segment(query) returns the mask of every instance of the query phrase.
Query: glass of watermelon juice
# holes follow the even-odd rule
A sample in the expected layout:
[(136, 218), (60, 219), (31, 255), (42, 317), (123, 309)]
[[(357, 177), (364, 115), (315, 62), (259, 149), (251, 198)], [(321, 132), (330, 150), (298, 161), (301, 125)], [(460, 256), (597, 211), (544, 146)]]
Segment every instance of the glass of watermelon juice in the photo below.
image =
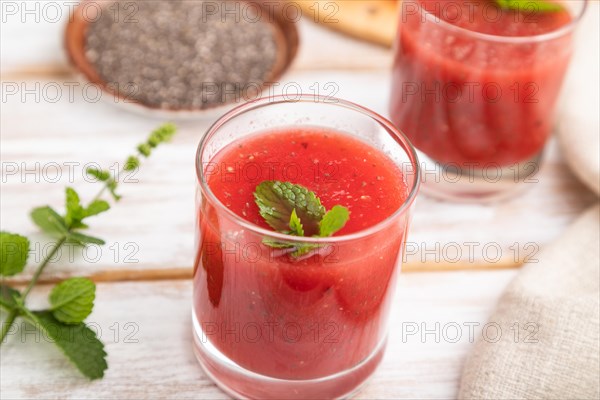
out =
[[(387, 322), (397, 277), (400, 269), (411, 212), (420, 182), (416, 153), (407, 139), (393, 124), (377, 114), (350, 102), (311, 96), (303, 96), (293, 101), (280, 97), (264, 99), (241, 106), (222, 117), (210, 128), (200, 143), (196, 159), (198, 180), (193, 306), (194, 348), (203, 370), (224, 390), (235, 397), (251, 398), (294, 399), (339, 398), (351, 394), (369, 377), (382, 359), (387, 337)], [(285, 190), (279, 192), (294, 197), (294, 210), (302, 221), (303, 235), (274, 230), (263, 216), (255, 197), (258, 185)], [(316, 224), (310, 221), (315, 194), (323, 211), (346, 209), (350, 218), (332, 234), (324, 235), (327, 215)]]
[(445, 198), (464, 200), (492, 200), (509, 197), (517, 190), (537, 181), (533, 176), (538, 171), (542, 153), (554, 126), (556, 109), (560, 91), (573, 49), (573, 32), (586, 8), (587, 0), (535, 0), (511, 1), (489, 0), (404, 0), (402, 4), (392, 72), (392, 93), (390, 103), (390, 118), (409, 138), (418, 150), (425, 177), (423, 188), (426, 192)]

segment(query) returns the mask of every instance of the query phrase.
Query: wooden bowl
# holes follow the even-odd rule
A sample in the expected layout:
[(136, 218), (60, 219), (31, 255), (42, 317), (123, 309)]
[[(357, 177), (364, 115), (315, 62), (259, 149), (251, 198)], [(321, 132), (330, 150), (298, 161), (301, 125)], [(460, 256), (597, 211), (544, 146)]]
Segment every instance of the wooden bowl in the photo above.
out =
[[(88, 19), (95, 19), (89, 11), (98, 7), (86, 7), (86, 3), (93, 2), (104, 8), (114, 2), (107, 0), (84, 0), (73, 11), (65, 30), (65, 46), (68, 59), (80, 80), (86, 84), (90, 83), (99, 87), (105, 95), (101, 98), (111, 98), (110, 103), (131, 111), (160, 118), (177, 119), (189, 119), (211, 117), (221, 114), (246, 101), (224, 103), (202, 109), (171, 109), (148, 105), (131, 98), (116, 90), (103, 80), (85, 54), (86, 34), (89, 23)], [(295, 23), (285, 18), (281, 12), (272, 12), (276, 8), (268, 7), (263, 4), (266, 0), (238, 0), (257, 6), (261, 11), (261, 20), (272, 25), (277, 51), (275, 63), (256, 97), (260, 97), (271, 84), (277, 82), (289, 68), (296, 56), (299, 45), (299, 35)]]

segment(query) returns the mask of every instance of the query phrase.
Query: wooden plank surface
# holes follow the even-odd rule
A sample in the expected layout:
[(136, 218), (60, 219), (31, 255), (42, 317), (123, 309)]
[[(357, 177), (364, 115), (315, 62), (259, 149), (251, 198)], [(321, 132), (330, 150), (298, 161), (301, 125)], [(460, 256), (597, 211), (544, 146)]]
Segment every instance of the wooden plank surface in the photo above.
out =
[[(80, 376), (59, 351), (40, 337), (40, 343), (31, 343), (37, 338), (32, 334), (10, 336), (7, 345), (1, 346), (0, 387), (3, 399), (26, 398), (63, 399), (92, 398), (96, 399), (131, 398), (223, 399), (228, 398), (211, 383), (198, 366), (191, 349), (191, 281), (163, 281), (159, 282), (112, 283), (98, 285), (96, 306), (93, 314), (88, 319), (92, 327), (100, 332), (108, 353), (109, 368), (103, 380), (90, 382)], [(481, 330), (499, 295), (516, 272), (507, 270), (491, 272), (462, 272), (407, 274), (401, 275), (392, 313), (388, 348), (383, 363), (362, 391), (357, 394), (356, 399), (450, 398), (456, 395), (461, 368), (470, 346), (469, 324), (475, 325), (474, 338), (481, 337)], [(49, 287), (42, 287), (31, 295), (32, 305), (44, 306)], [(452, 343), (457, 331), (450, 327), (454, 323), (461, 327), (459, 341)], [(439, 340), (431, 333), (422, 338), (422, 328), (438, 332)], [(416, 324), (420, 332), (408, 334)]]
[[(100, 329), (109, 354), (110, 368), (104, 380), (91, 383), (82, 378), (50, 343), (21, 343), (21, 336), (10, 336), (11, 343), (0, 349), (0, 398), (227, 398), (201, 372), (191, 352), (191, 281), (183, 279), (192, 275), (195, 174), (193, 167), (196, 144), (212, 120), (181, 122), (180, 132), (171, 145), (161, 148), (130, 182), (122, 186), (123, 201), (108, 214), (92, 222), (92, 231), (108, 241), (103, 249), (91, 248), (85, 253), (64, 251), (62, 260), (48, 269), (45, 279), (51, 281), (74, 275), (86, 275), (107, 283), (99, 284), (95, 311), (88, 321)], [(493, 269), (512, 267), (554, 239), (595, 198), (571, 175), (553, 141), (538, 180), (522, 197), (496, 205), (452, 204), (421, 196), (417, 204), (409, 241), (406, 271), (465, 269), (489, 269), (484, 272), (472, 271), (402, 274), (393, 311), (388, 351), (380, 369), (356, 398), (365, 399), (427, 398), (451, 398), (456, 396), (462, 363), (471, 347), (465, 323), (478, 323), (476, 338), (504, 287), (518, 271)], [(86, 163), (92, 161), (108, 167), (119, 161), (163, 119), (127, 113), (105, 101), (88, 101), (69, 70), (62, 52), (62, 32), (66, 16), (55, 22), (10, 16), (0, 25), (0, 55), (3, 99), (0, 120), (2, 176), (0, 196), (1, 229), (31, 235), (35, 230), (26, 213), (30, 208), (48, 203), (60, 209), (65, 184), (73, 185), (86, 196), (92, 196), (98, 187), (83, 180), (82, 172)], [(337, 84), (338, 95), (386, 114), (392, 51), (349, 38), (315, 24), (305, 17), (299, 24), (302, 42), (297, 61), (281, 83), (295, 82), (306, 92), (317, 84), (322, 94), (326, 83)], [(402, 341), (403, 323), (415, 323), (433, 329), (437, 321), (443, 326), (454, 321), (464, 327), (461, 340), (457, 344), (414, 335)], [(21, 279), (27, 279), (43, 254), (45, 239), (35, 234), (32, 239), (41, 243), (31, 254), (31, 265)], [(44, 306), (48, 287), (33, 291), (32, 304)], [(8, 84), (19, 87), (18, 95), (7, 95)], [(124, 340), (137, 326), (136, 343)], [(503, 256), (495, 262), (494, 243), (499, 245)], [(59, 99), (50, 101), (57, 85), (63, 91)], [(21, 99), (22, 89), (33, 89), (33, 93)], [(455, 242), (462, 254), (457, 260)], [(73, 98), (69, 98), (69, 86), (73, 85)], [(482, 253), (487, 243), (491, 253)]]
[[(27, 209), (46, 204), (62, 207), (64, 185), (72, 185), (90, 198), (97, 190), (97, 185), (86, 182), (83, 176), (84, 167), (91, 161), (103, 166), (115, 166), (162, 120), (127, 113), (102, 100), (96, 103), (87, 101), (81, 90), (75, 90), (72, 102), (65, 91), (57, 102), (22, 101), (18, 95), (7, 97), (0, 125), (2, 132), (2, 188), (0, 209), (3, 229), (29, 234), (36, 231), (27, 214)], [(163, 147), (133, 176), (123, 176), (121, 191), (125, 198), (108, 214), (93, 220), (93, 232), (107, 241), (107, 245), (64, 253), (66, 258), (46, 278), (54, 278), (80, 274), (95, 276), (99, 279), (121, 279), (125, 274), (132, 279), (147, 279), (155, 276), (172, 277), (189, 276), (193, 254), (194, 202), (195, 181), (194, 158), (197, 142), (212, 121), (180, 122), (180, 131), (172, 144)], [(565, 226), (593, 201), (594, 197), (572, 176), (553, 143), (538, 179), (523, 195), (506, 202), (490, 205), (448, 203), (421, 196), (417, 204), (407, 249), (406, 270), (469, 269), (513, 267), (557, 236)], [(340, 97), (356, 101), (385, 114), (389, 89), (389, 76), (383, 72), (296, 71), (289, 74), (288, 81), (308, 90), (316, 85), (322, 88), (328, 83), (334, 84)], [(66, 91), (71, 81), (29, 80), (18, 83), (32, 87), (57, 84)], [(29, 275), (47, 247), (41, 245), (34, 251)], [(29, 274), (18, 277), (25, 280)]]

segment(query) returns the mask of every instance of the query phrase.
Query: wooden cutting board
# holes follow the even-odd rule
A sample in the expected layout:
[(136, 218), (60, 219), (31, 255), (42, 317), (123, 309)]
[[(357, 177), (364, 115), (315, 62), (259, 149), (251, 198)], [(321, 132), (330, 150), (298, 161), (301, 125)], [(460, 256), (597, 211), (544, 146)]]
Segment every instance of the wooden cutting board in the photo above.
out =
[(395, 37), (398, 20), (399, 0), (291, 0), (301, 8), (304, 17), (330, 29), (335, 30), (354, 37), (388, 47), (392, 46)]

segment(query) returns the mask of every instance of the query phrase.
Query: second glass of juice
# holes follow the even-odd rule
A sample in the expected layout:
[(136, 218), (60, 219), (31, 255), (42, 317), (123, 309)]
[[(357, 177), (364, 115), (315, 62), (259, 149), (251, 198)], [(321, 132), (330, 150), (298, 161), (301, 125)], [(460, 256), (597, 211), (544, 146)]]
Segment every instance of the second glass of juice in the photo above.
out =
[(586, 8), (586, 0), (559, 1), (555, 0), (511, 2), (519, 9), (502, 7), (497, 0), (404, 0), (402, 5), (392, 73), (393, 80), (390, 107), (390, 118), (409, 138), (418, 150), (423, 169), (425, 191), (444, 198), (464, 200), (491, 200), (509, 196), (525, 182), (535, 182), (533, 176), (538, 170), (543, 150), (553, 128), (558, 96), (573, 48), (573, 30)]
[[(400, 269), (411, 211), (420, 181), (416, 153), (406, 138), (389, 121), (366, 109), (346, 101), (303, 95), (300, 99), (270, 98), (243, 105), (224, 116), (211, 127), (199, 146), (197, 157), (198, 178), (196, 256), (194, 273), (193, 318), (196, 354), (204, 370), (221, 388), (234, 397), (282, 399), (316, 399), (345, 397), (354, 392), (372, 373), (382, 359), (387, 339), (387, 322), (397, 276)], [(305, 187), (316, 194), (326, 210), (340, 204), (350, 211), (350, 219), (333, 237), (318, 238), (310, 231), (303, 237), (274, 232), (261, 217), (253, 196), (256, 186), (265, 181), (287, 182)], [(299, 256), (293, 252), (301, 246), (310, 249)]]

